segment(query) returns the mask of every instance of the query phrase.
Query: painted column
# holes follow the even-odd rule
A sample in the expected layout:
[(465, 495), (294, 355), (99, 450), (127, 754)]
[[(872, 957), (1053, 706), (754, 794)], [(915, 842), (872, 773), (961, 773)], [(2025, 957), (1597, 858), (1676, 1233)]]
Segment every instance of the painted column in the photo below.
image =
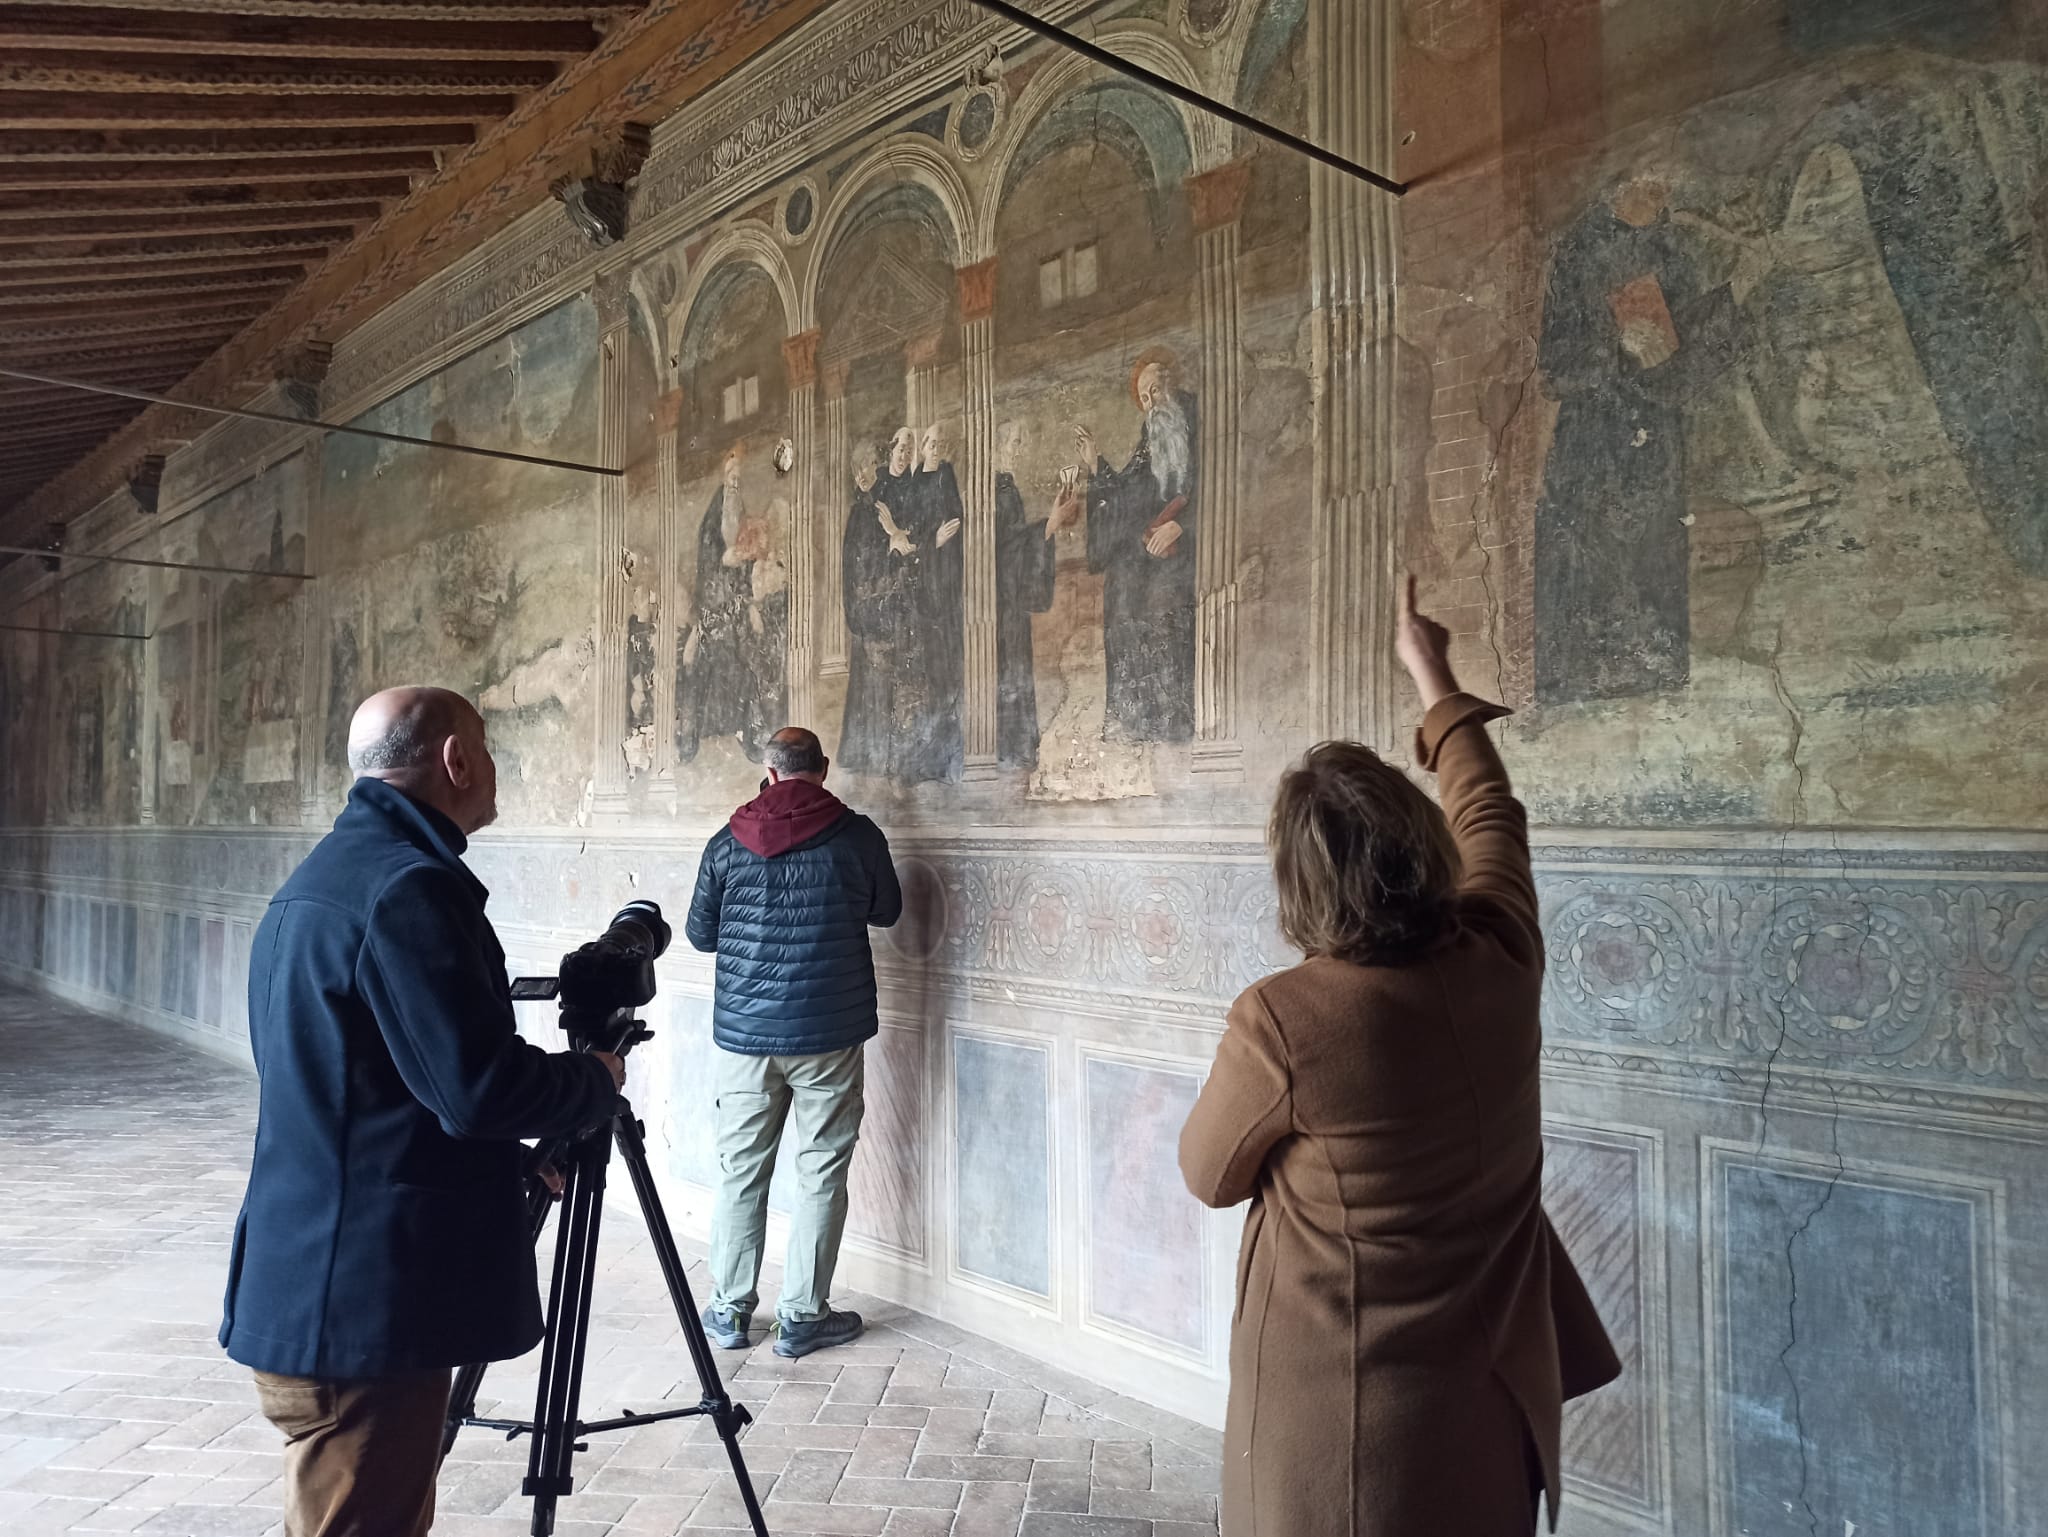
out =
[[(1399, 537), (1394, 489), (1397, 199), (1316, 163), (1310, 167), (1315, 387), (1311, 666), (1315, 725), (1320, 734), (1389, 746), (1398, 726), (1390, 629)], [(1311, 139), (1361, 163), (1376, 167), (1391, 164), (1394, 39), (1390, 0), (1312, 0), (1310, 9)]]
[(300, 826), (317, 826), (329, 820), (335, 811), (321, 799), (321, 790), (329, 664), (329, 583), (324, 579), (328, 565), (329, 523), (322, 510), (322, 436), (313, 436), (303, 448), (307, 490), (304, 570), (316, 579), (299, 584), (303, 645), (298, 723), (297, 772), (300, 801)]
[(841, 541), (844, 521), (849, 512), (852, 483), (851, 457), (852, 453), (845, 396), (849, 370), (847, 361), (825, 365), (822, 375), (824, 425), (822, 479), (824, 490), (827, 557), (824, 564), (818, 608), (820, 675), (844, 676), (849, 668), (849, 633), (846, 626), (841, 575)]
[(1239, 261), (1241, 217), (1250, 175), (1250, 161), (1238, 160), (1191, 178), (1187, 184), (1197, 233), (1198, 283), (1202, 342), (1202, 503), (1197, 555), (1195, 742), (1190, 765), (1195, 773), (1243, 775), (1243, 752), (1238, 719), (1237, 607), (1240, 552), (1241, 308)]
[(946, 414), (938, 390), (939, 360), (943, 344), (943, 332), (935, 331), (912, 339), (905, 347), (906, 375), (906, 424), (921, 436), (925, 429)]
[[(629, 727), (627, 659), (628, 583), (626, 569), (626, 484), (624, 476), (597, 476), (596, 558), (598, 599), (595, 667), (593, 816), (600, 820), (624, 818), (628, 768), (624, 744)], [(626, 274), (622, 271), (601, 274), (591, 289), (599, 327), (599, 408), (597, 462), (607, 467), (623, 464), (626, 437), (629, 296)]]
[(680, 387), (667, 391), (656, 404), (657, 583), (653, 779), (657, 792), (673, 796), (675, 785), (675, 747), (677, 660), (680, 627), (680, 592), (677, 565), (680, 543), (678, 536), (680, 497), (679, 474), (679, 432), (685, 394)]
[(789, 421), (794, 452), (789, 559), (789, 616), (786, 713), (791, 723), (810, 726), (814, 712), (817, 644), (818, 542), (816, 502), (817, 386), (817, 355), (821, 332), (815, 329), (787, 338), (783, 346), (789, 389)]
[[(141, 755), (141, 778), (137, 820), (144, 826), (156, 824), (159, 781), (158, 742), (161, 689), (161, 643), (156, 637), (161, 627), (165, 572), (153, 569), (145, 572), (145, 613), (142, 632), (152, 638), (144, 642), (140, 710), (139, 750)], [(150, 558), (164, 558), (160, 533), (139, 546)], [(315, 701), (308, 699), (302, 703), (302, 718), (315, 712)], [(17, 786), (33, 782), (35, 775), (24, 771), (17, 776)], [(309, 526), (308, 535), (309, 559), (313, 536)]]
[(957, 272), (962, 328), (963, 401), (961, 489), (965, 512), (963, 531), (963, 622), (965, 661), (962, 701), (965, 779), (990, 780), (997, 775), (998, 701), (995, 485), (995, 429), (994, 320), (997, 260), (990, 258)]

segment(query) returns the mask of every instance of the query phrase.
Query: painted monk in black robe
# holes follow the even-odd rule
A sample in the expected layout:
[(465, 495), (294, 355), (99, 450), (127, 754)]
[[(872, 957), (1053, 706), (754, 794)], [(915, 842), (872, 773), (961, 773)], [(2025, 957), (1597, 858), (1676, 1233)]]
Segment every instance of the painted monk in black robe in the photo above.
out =
[(1556, 248), (1546, 289), (1539, 357), (1543, 386), (1560, 405), (1535, 516), (1536, 697), (1554, 703), (1643, 695), (1683, 686), (1690, 675), (1689, 536), (1686, 524), (1686, 408), (1735, 359), (1740, 319), (1729, 286), (1704, 282), (1687, 236), (1668, 217), (1668, 188), (1656, 177), (1640, 176), (1622, 185), (1569, 228)]
[(1055, 596), (1056, 535), (1079, 519), (1081, 507), (1078, 491), (1068, 491), (1048, 518), (1032, 521), (1014, 474), (1019, 424), (1004, 426), (999, 438), (995, 504), (998, 714), (998, 761), (1002, 767), (1031, 769), (1037, 766), (1041, 734), (1037, 708), (1032, 615), (1048, 611)]
[(1097, 454), (1094, 436), (1085, 426), (1076, 431), (1084, 466), (1090, 466), (1086, 541), (1089, 570), (1104, 575), (1105, 736), (1108, 741), (1182, 743), (1194, 738), (1196, 559), (1200, 502), (1198, 406), (1194, 395), (1176, 389), (1173, 356), (1161, 348), (1141, 355), (1132, 378), (1132, 396), (1146, 417), (1139, 443), (1124, 469), (1116, 470)]
[(741, 453), (736, 449), (725, 460), (723, 484), (714, 494), (699, 525), (694, 591), (694, 624), (680, 637), (677, 676), (676, 758), (682, 763), (693, 761), (704, 739), (721, 736), (741, 737), (748, 723), (750, 698), (758, 679), (751, 655), (749, 612), (752, 601), (752, 577), (738, 540), (746, 512), (740, 486)]

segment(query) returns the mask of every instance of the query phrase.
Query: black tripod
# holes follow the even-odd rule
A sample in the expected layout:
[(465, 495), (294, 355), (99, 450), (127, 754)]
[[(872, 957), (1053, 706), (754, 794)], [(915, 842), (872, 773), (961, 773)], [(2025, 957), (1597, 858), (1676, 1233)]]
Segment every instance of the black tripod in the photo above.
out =
[[(732, 1401), (722, 1383), (673, 1237), (650, 1175), (642, 1124), (625, 1102), (607, 1125), (541, 1145), (536, 1163), (550, 1163), (563, 1176), (564, 1188), (534, 1416), (531, 1422), (477, 1418), (474, 1412), (485, 1365), (464, 1366), (455, 1376), (444, 1438), (444, 1456), (465, 1424), (533, 1437), (523, 1493), (534, 1500), (532, 1534), (547, 1537), (554, 1531), (556, 1500), (572, 1491), (571, 1461), (582, 1436), (699, 1415), (710, 1420), (724, 1443), (746, 1513), (756, 1537), (770, 1537), (737, 1437), (752, 1420), (748, 1410)], [(700, 1382), (702, 1399), (694, 1406), (588, 1422), (577, 1419), (589, 1328), (599, 1229), (610, 1154), (615, 1142), (626, 1166)], [(623, 1052), (652, 1034), (638, 1026), (630, 1009), (613, 1011), (597, 1029), (581, 1029), (573, 1011), (565, 1008), (563, 1022), (576, 1049)], [(555, 1202), (548, 1188), (536, 1177), (528, 1185), (528, 1214), (537, 1244)]]

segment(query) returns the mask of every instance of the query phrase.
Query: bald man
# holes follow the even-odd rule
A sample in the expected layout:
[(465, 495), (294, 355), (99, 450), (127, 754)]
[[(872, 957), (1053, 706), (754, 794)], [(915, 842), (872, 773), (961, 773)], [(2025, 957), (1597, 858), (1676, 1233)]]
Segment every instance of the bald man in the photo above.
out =
[(286, 1537), (414, 1537), (429, 1530), (451, 1367), (523, 1355), (541, 1338), (543, 1323), (524, 1197), (527, 1155), (519, 1139), (563, 1135), (608, 1119), (624, 1079), (618, 1057), (545, 1052), (517, 1036), (503, 952), (484, 913), (488, 892), (462, 862), (469, 836), (495, 819), (496, 774), (481, 716), (457, 694), (428, 687), (379, 692), (355, 714), (347, 752), (356, 780), (335, 826), (273, 898), (251, 947), (249, 1020), (261, 1098), (249, 1187), (234, 1236), (220, 1342), (232, 1359), (253, 1369), (262, 1411), (285, 1434)]

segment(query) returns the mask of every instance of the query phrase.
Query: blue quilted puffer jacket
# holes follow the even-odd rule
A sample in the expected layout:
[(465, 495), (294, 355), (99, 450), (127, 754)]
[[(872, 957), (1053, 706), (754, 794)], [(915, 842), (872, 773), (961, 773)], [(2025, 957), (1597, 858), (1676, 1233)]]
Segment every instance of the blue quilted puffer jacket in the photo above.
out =
[(866, 1042), (878, 1031), (876, 985), (868, 929), (896, 924), (903, 900), (885, 836), (876, 825), (809, 781), (784, 779), (741, 808), (706, 847), (684, 931), (696, 950), (717, 954), (713, 1037), (720, 1048), (747, 1055), (812, 1055), (841, 1050)]

